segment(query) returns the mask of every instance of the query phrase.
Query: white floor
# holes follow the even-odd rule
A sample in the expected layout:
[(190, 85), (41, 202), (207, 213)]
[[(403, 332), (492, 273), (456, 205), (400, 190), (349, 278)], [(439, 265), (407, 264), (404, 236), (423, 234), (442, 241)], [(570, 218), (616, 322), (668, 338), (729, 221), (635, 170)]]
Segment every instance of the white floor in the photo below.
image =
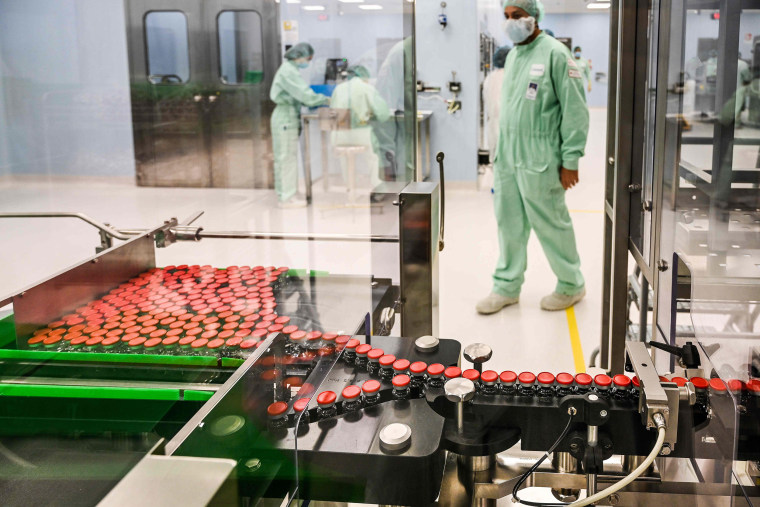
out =
[[(466, 344), (479, 341), (491, 344), (495, 352), (490, 366), (496, 370), (575, 371), (566, 312), (547, 313), (538, 308), (540, 298), (552, 290), (556, 281), (534, 236), (529, 245), (529, 266), (520, 304), (490, 316), (478, 316), (474, 310), (475, 302), (490, 291), (492, 270), (498, 255), (490, 191), (477, 191), (471, 184), (450, 184), (446, 198), (446, 247), (440, 258), (440, 337), (455, 338)], [(345, 195), (336, 188), (325, 194), (315, 184), (315, 204), (306, 210), (278, 210), (271, 190), (142, 188), (126, 182), (38, 178), (0, 182), (0, 211), (80, 211), (121, 228), (152, 227), (173, 216), (181, 219), (200, 209), (207, 213), (197, 222), (210, 230), (244, 230), (298, 232), (394, 234), (396, 210), (389, 202), (370, 213), (369, 202), (346, 208)], [(180, 243), (158, 252), (158, 263), (208, 263), (219, 266), (256, 263), (327, 270), (333, 273), (374, 274), (398, 278), (395, 246), (372, 247), (363, 243), (204, 240), (199, 243)], [(0, 251), (0, 293), (5, 296), (92, 255), (99, 240), (94, 228), (72, 219), (0, 219), (0, 236), (4, 247)], [(589, 296), (574, 308), (585, 362), (599, 341), (601, 318), (601, 279), (603, 248), (603, 187), (604, 183), (605, 109), (592, 110), (592, 124), (586, 157), (581, 161), (580, 185), (566, 194), (575, 227)]]

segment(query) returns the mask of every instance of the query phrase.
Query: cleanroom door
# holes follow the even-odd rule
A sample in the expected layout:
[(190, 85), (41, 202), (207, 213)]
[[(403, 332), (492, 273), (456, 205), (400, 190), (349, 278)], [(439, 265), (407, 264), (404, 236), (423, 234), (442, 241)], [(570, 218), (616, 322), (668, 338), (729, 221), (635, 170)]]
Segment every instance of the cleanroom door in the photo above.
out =
[(269, 122), (272, 108), (268, 92), (279, 62), (279, 42), (276, 3), (262, 0), (127, 0), (128, 37), (134, 141), (138, 184), (147, 186), (236, 187), (270, 187), (273, 173)]

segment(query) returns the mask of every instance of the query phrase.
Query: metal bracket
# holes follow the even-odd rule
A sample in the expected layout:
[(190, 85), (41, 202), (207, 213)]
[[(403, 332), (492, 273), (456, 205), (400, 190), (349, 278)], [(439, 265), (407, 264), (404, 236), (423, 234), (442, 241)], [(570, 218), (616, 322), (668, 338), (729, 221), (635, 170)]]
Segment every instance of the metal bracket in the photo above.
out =
[(678, 410), (680, 395), (678, 387), (673, 383), (667, 383), (665, 386), (661, 385), (659, 375), (654, 366), (654, 362), (647, 349), (645, 342), (626, 342), (626, 351), (629, 362), (639, 380), (641, 388), (641, 394), (639, 400), (639, 411), (642, 418), (642, 422), (648, 428), (654, 428), (657, 426), (653, 416), (659, 412), (664, 417), (666, 424), (666, 433), (665, 442), (672, 449), (676, 443), (678, 422)]

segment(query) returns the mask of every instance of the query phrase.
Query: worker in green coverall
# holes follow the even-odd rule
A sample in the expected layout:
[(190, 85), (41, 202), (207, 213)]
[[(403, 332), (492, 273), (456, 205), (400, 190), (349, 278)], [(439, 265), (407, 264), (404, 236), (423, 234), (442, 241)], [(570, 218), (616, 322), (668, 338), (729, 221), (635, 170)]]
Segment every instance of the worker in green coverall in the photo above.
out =
[(582, 50), (580, 46), (576, 46), (573, 50), (573, 55), (575, 59), (575, 62), (584, 78), (587, 84), (587, 88), (588, 92), (591, 92), (592, 85), (591, 84), (591, 63), (586, 59), (582, 57)]
[(314, 107), (325, 104), (329, 101), (327, 96), (315, 93), (301, 76), (298, 70), (307, 68), (315, 52), (309, 43), (298, 43), (285, 52), (285, 59), (275, 75), (270, 91), (270, 99), (276, 104), (271, 119), (271, 129), (274, 157), (275, 189), (278, 196), (280, 207), (289, 208), (306, 207), (306, 201), (297, 197), (298, 171), (297, 155), (298, 151), (298, 141), (301, 131), (301, 106)]
[(573, 227), (565, 201), (565, 192), (578, 183), (579, 160), (584, 154), (589, 122), (581, 72), (566, 46), (541, 32), (537, 26), (543, 15), (543, 6), (539, 0), (503, 0), (507, 35), (516, 43), (505, 62), (505, 79), (502, 92), (499, 135), (495, 157), (494, 205), (498, 228), (500, 257), (494, 273), (492, 293), (477, 304), (476, 310), (482, 314), (494, 313), (506, 306), (518, 303), (527, 263), (527, 244), (531, 228), (535, 231), (558, 281), (554, 292), (542, 299), (540, 308), (551, 311), (562, 310), (580, 301), (585, 294), (585, 283), (581, 271)]

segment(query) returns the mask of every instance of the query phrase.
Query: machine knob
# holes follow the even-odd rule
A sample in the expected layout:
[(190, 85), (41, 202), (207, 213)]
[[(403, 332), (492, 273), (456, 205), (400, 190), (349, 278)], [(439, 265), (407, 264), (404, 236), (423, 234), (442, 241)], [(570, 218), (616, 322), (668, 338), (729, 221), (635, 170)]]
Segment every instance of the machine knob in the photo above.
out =
[(415, 342), (415, 347), (418, 352), (429, 353), (435, 352), (438, 348), (439, 344), (439, 339), (433, 336), (428, 335), (418, 338)]
[(482, 364), (489, 360), (492, 356), (493, 351), (488, 345), (481, 343), (475, 343), (467, 346), (464, 350), (464, 356), (466, 360), (472, 363), (474, 368), (480, 373), (482, 373)]
[(444, 388), (445, 394), (448, 400), (457, 403), (463, 403), (472, 400), (476, 392), (475, 384), (469, 379), (461, 377), (457, 377), (449, 380), (445, 383)]
[(446, 382), (444, 386), (444, 391), (447, 399), (457, 404), (457, 408), (456, 417), (457, 427), (459, 434), (464, 434), (464, 407), (465, 403), (473, 399), (476, 392), (475, 384), (469, 379), (461, 377), (457, 377)]
[(379, 436), (381, 447), (383, 450), (392, 451), (398, 451), (404, 448), (410, 443), (412, 434), (411, 428), (407, 425), (402, 423), (393, 423), (386, 426), (380, 431)]

